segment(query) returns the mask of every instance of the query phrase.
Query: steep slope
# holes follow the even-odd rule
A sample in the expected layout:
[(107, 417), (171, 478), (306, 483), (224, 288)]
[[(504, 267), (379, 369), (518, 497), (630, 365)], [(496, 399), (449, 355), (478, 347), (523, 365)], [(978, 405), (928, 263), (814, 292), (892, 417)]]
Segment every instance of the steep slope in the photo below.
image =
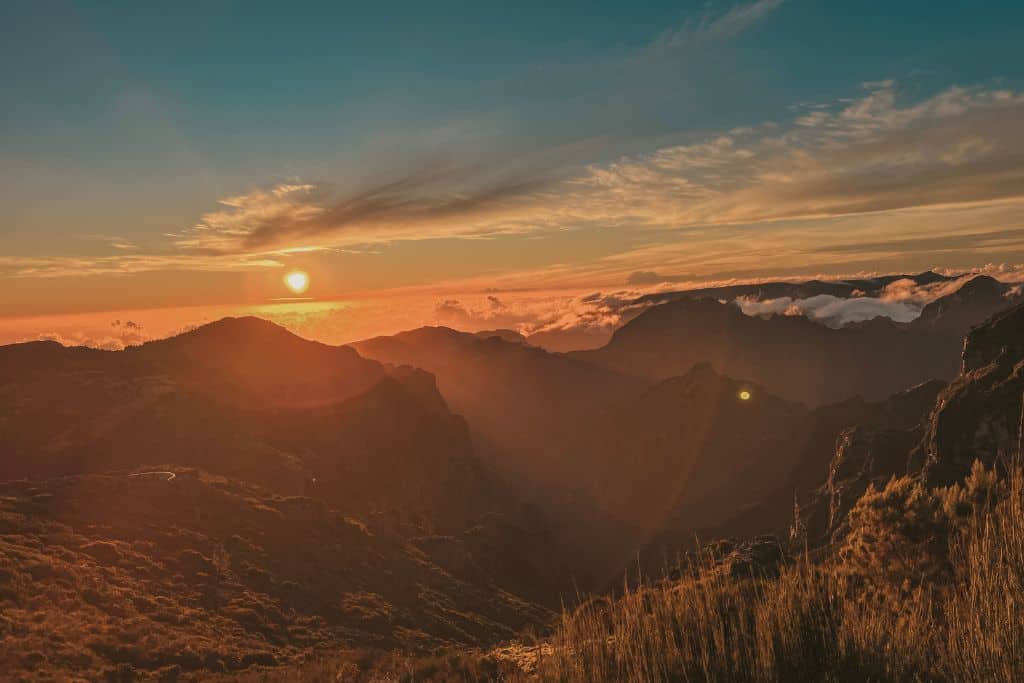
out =
[(807, 410), (802, 405), (779, 399), (758, 386), (719, 375), (707, 364), (699, 364), (682, 376), (656, 384), (636, 399), (611, 410), (596, 428), (587, 450), (589, 458), (580, 476), (597, 502), (620, 518), (642, 527), (662, 527), (671, 516), (682, 518), (692, 530), (752, 503), (781, 483), (803, 446)]
[(567, 451), (585, 434), (604, 409), (643, 386), (641, 382), (598, 367), (509, 340), (509, 335), (481, 337), (448, 329), (427, 327), (391, 336), (367, 340), (353, 345), (362, 355), (386, 363), (412, 365), (435, 374), (440, 391), (454, 411), (466, 417), (477, 438), (478, 452), (487, 456), (506, 473), (537, 484), (560, 483), (564, 476), (573, 474), (574, 465), (566, 459)]
[(1019, 302), (1019, 295), (1014, 287), (987, 276), (977, 276), (967, 281), (960, 289), (926, 305), (920, 316), (911, 323), (913, 327), (926, 329), (937, 332), (963, 336), (973, 327), (987, 320), (993, 316)]
[(920, 455), (928, 482), (934, 485), (945, 485), (966, 477), (973, 460), (978, 459), (988, 466), (999, 465), (1004, 467), (1021, 452), (1022, 395), (1024, 391), (1024, 306), (1016, 306), (972, 330), (964, 342), (962, 374), (938, 397), (921, 444)]
[[(1020, 452), (1021, 400), (1024, 389), (1024, 306), (1017, 305), (969, 331), (964, 343), (962, 372), (948, 385), (940, 381), (930, 381), (874, 404), (847, 403), (844, 412), (856, 417), (837, 431), (827, 468), (822, 468), (827, 451), (822, 443), (795, 467), (793, 479), (760, 506), (714, 530), (718, 534), (747, 534), (781, 530), (791, 521), (794, 493), (801, 506), (801, 516), (811, 544), (826, 543), (845, 533), (847, 513), (871, 484), (880, 490), (892, 476), (922, 478), (928, 486), (945, 486), (965, 480), (975, 459), (987, 466), (1004, 468)], [(992, 288), (982, 279), (978, 289), (995, 294), (990, 300), (996, 306), (1004, 295), (1001, 288)], [(815, 413), (840, 408), (830, 406)], [(771, 519), (773, 527), (762, 526)]]
[(925, 421), (945, 383), (932, 381), (897, 394), (881, 402), (866, 402), (858, 398), (818, 408), (809, 412), (796, 429), (807, 436), (781, 486), (750, 507), (727, 512), (707, 526), (696, 530), (700, 539), (747, 538), (768, 534), (784, 537), (790, 532), (795, 520), (795, 506), (800, 505), (800, 524), (812, 546), (827, 540), (840, 528), (848, 511), (870, 484), (883, 485), (893, 475), (903, 475), (914, 471), (911, 455), (923, 433)]
[(703, 539), (718, 538), (723, 534), (703, 532), (721, 527), (721, 523), (757, 506), (784, 484), (813, 435), (808, 430), (809, 411), (802, 405), (775, 397), (758, 385), (718, 375), (708, 364), (700, 364), (684, 375), (654, 385), (636, 398), (625, 400), (604, 414), (574, 459), (579, 461), (577, 499), (592, 504), (602, 525), (589, 536), (590, 548), (584, 551), (585, 564), (593, 568), (591, 580), (603, 590), (621, 582), (621, 572), (640, 560), (644, 571), (657, 574), (682, 550), (693, 545), (696, 533)]
[(310, 499), (274, 496), (223, 479), (180, 470), (174, 479), (88, 475), (38, 482), (0, 482), (0, 672), (29, 680), (207, 680), (215, 673), (290, 662), (327, 647), (334, 651), (357, 646), (422, 650), (445, 644), (480, 645), (509, 637), (523, 627), (546, 622), (548, 613), (501, 590), (434, 564), (421, 550), (391, 534), (370, 529)]
[(474, 458), (465, 422), (450, 413), (427, 372), (407, 368), (390, 370), (347, 347), (332, 347), (302, 339), (271, 323), (252, 318), (224, 320), (173, 338), (118, 352), (64, 348), (48, 342), (0, 348), (0, 439), (3, 444), (0, 478), (43, 477), (172, 463), (195, 466), (259, 484), (279, 493), (305, 493), (323, 498), (340, 509), (364, 512), (387, 508), (429, 516), (444, 525), (460, 526), (483, 507), (490, 486)]
[(589, 460), (580, 472), (587, 494), (619, 527), (619, 537), (608, 544), (609, 551), (620, 555), (604, 560), (611, 566), (641, 552), (655, 572), (663, 560), (700, 539), (750, 538), (764, 534), (786, 535), (794, 519), (794, 505), (799, 502), (810, 542), (817, 543), (835, 533), (851, 507), (871, 483), (884, 484), (890, 476), (907, 474), (911, 453), (922, 436), (924, 422), (944, 384), (941, 380), (926, 383), (873, 404), (858, 398), (812, 410), (776, 397), (757, 385), (718, 375), (706, 364), (699, 364), (685, 375), (655, 385), (636, 400), (622, 403), (602, 420), (588, 447)]

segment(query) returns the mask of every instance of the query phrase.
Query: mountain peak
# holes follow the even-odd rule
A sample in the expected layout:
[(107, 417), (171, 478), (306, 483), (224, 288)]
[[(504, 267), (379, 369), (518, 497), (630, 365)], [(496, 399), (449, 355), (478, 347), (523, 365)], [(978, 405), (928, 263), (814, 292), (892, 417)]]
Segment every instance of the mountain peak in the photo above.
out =
[(290, 338), (302, 339), (282, 326), (268, 320), (254, 316), (242, 316), (240, 317), (226, 317), (188, 330), (162, 341), (174, 343), (185, 343), (191, 341), (201, 341), (205, 342), (220, 341), (235, 341), (242, 342), (265, 341), (273, 338), (282, 339)]
[(958, 290), (934, 300), (926, 306), (914, 324), (920, 326), (925, 325), (932, 328), (940, 327), (959, 331), (960, 334), (1008, 306), (1007, 295), (1010, 286), (987, 275), (977, 275), (967, 280)]
[(956, 278), (950, 276), (942, 275), (931, 270), (927, 270), (909, 277), (920, 285), (932, 284), (932, 283), (950, 280)]

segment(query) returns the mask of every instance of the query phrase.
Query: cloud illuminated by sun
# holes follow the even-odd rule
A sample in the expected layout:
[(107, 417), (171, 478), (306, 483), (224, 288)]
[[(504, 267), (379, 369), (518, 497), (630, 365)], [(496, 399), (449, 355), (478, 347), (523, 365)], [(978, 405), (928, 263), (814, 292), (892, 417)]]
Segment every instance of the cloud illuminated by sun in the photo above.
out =
[(310, 283), (310, 278), (306, 272), (297, 270), (290, 272), (284, 276), (283, 280), (286, 286), (295, 294), (302, 294), (308, 290)]

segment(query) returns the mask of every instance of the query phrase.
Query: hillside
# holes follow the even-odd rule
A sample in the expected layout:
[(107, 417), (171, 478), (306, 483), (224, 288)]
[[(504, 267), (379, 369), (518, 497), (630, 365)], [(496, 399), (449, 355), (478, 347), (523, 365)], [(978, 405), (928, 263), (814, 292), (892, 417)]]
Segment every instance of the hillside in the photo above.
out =
[(444, 644), (477, 645), (510, 637), (526, 625), (544, 623), (547, 612), (486, 582), (475, 582), (436, 565), (412, 543), (344, 516), (309, 498), (273, 496), (230, 480), (178, 469), (176, 477), (81, 475), (44, 482), (0, 482), (0, 671), (25, 673), (27, 680), (114, 679), (206, 680), (211, 674), (259, 665), (280, 665), (325, 648), (377, 647), (422, 650)]

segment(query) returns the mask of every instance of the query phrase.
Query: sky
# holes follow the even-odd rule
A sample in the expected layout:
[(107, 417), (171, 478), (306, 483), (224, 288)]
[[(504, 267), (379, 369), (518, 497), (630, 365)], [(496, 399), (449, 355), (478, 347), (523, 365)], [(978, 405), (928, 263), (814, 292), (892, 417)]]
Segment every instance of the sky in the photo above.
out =
[[(738, 280), (983, 268), (1014, 271), (1024, 260), (1024, 3), (767, 0), (688, 2), (350, 3), (175, 2), (39, 2), (0, 5), (0, 183), (0, 343), (45, 336), (100, 345), (131, 343), (241, 310), (304, 323), (305, 333), (338, 343), (427, 324), (542, 326), (574, 321), (581, 310), (603, 321), (604, 302), (652, 288)], [(281, 278), (296, 268), (310, 273), (307, 301), (293, 301)]]

